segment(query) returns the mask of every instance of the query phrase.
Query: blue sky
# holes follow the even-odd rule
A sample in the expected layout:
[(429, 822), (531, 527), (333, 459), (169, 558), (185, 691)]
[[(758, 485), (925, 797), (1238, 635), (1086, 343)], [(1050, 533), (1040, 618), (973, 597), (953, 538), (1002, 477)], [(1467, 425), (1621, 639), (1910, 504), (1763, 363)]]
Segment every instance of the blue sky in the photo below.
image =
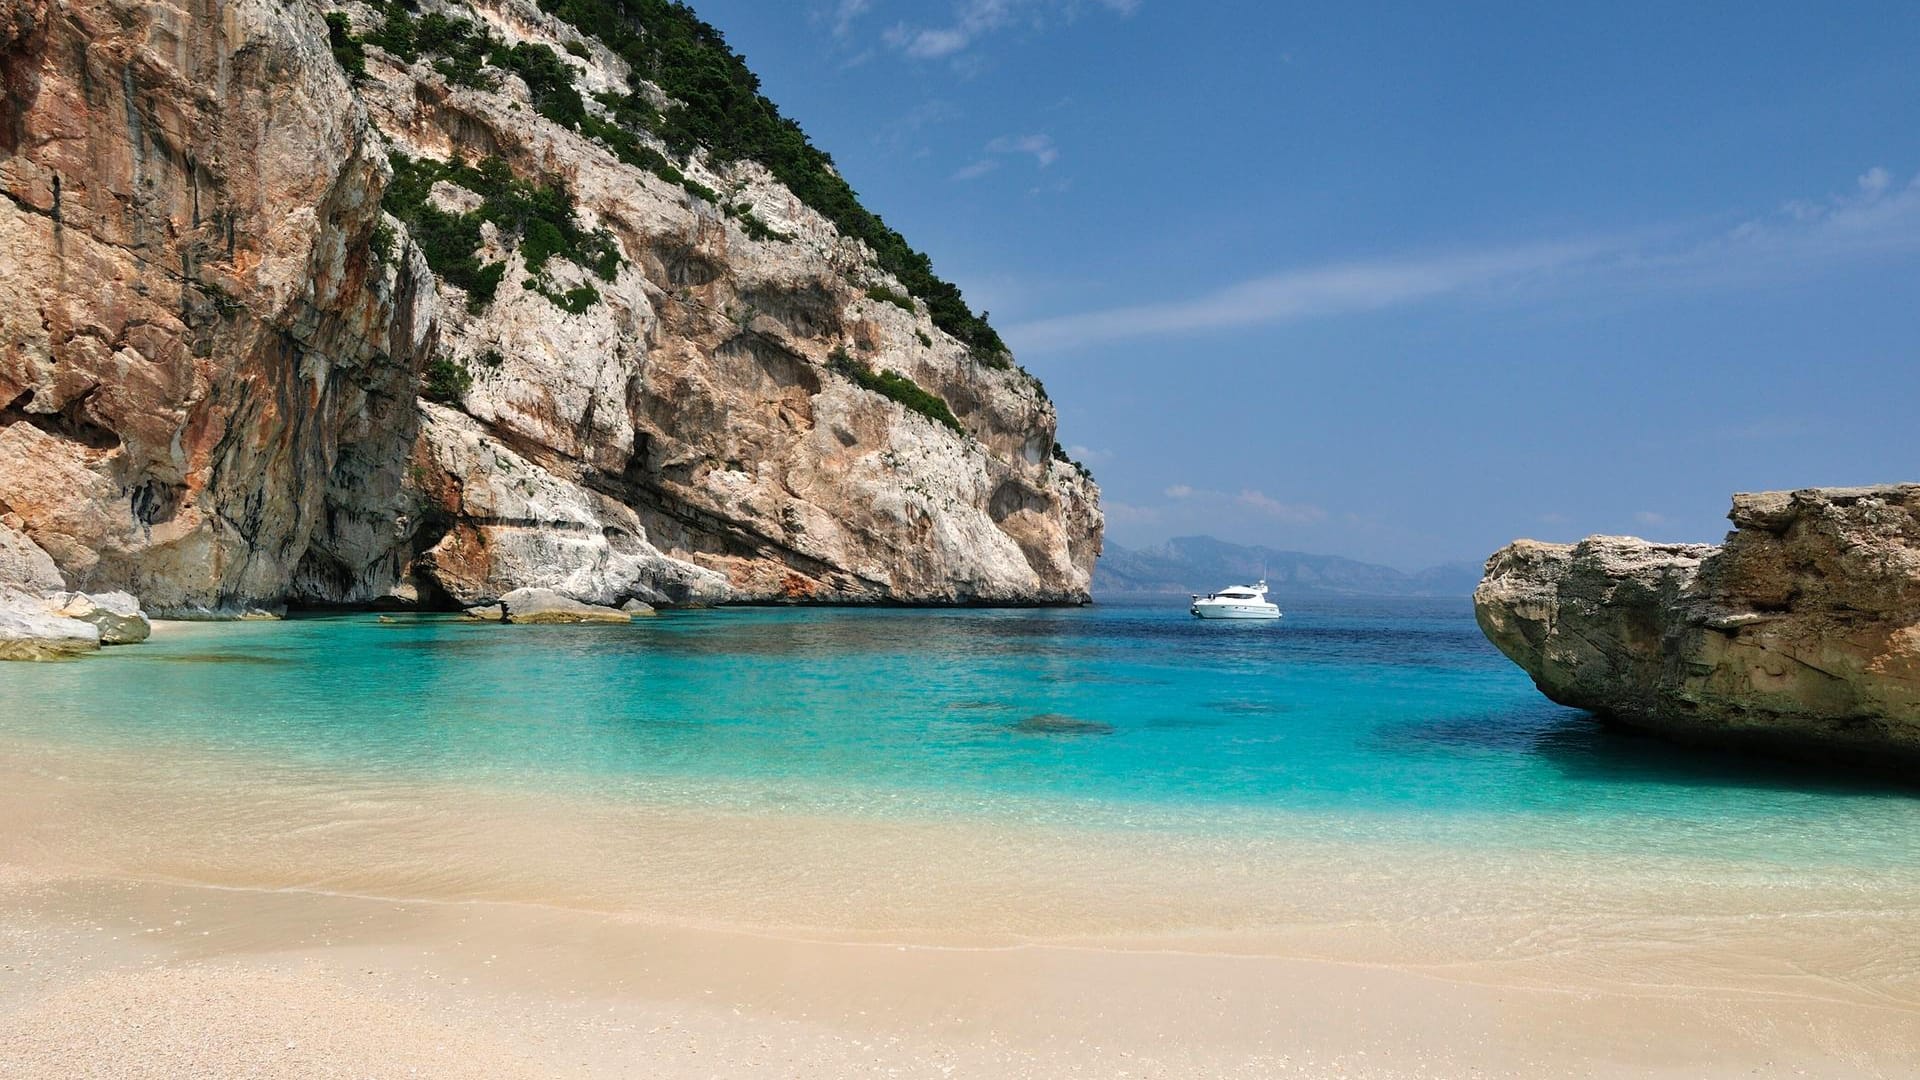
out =
[(1920, 479), (1920, 8), (1906, 3), (1519, 5), (1174, 3), (1169, 0), (698, 0), (695, 7), (749, 58), (769, 94), (831, 154), (862, 196), (982, 306), (1060, 405), (1063, 437), (1103, 484), (1111, 538), (1133, 546), (1191, 532), (1414, 567), (1482, 556), (1516, 535), (1566, 540), (1597, 531), (1686, 540), (1719, 539), (1731, 491)]

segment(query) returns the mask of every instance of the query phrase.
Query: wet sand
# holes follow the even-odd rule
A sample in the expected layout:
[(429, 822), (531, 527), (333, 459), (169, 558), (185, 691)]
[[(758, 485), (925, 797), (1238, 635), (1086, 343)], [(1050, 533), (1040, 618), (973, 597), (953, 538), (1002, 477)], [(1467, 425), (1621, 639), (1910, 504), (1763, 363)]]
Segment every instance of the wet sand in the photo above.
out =
[(206, 760), (9, 743), (0, 755), (0, 1076), (1196, 1076), (1906, 1076), (1920, 1060), (1920, 898), (1899, 882), (1787, 878), (1738, 868), (1658, 868), (1645, 874), (1520, 856), (1220, 842), (1174, 837), (594, 804)]

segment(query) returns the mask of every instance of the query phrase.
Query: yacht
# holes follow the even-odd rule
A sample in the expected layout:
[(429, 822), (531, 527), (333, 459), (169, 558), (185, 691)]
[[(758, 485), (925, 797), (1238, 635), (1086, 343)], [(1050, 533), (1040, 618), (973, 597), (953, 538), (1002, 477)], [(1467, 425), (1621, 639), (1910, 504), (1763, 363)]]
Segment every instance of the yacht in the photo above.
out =
[(1267, 601), (1268, 584), (1264, 579), (1251, 586), (1233, 586), (1205, 596), (1194, 594), (1189, 612), (1197, 618), (1208, 619), (1276, 620), (1282, 616), (1276, 605)]

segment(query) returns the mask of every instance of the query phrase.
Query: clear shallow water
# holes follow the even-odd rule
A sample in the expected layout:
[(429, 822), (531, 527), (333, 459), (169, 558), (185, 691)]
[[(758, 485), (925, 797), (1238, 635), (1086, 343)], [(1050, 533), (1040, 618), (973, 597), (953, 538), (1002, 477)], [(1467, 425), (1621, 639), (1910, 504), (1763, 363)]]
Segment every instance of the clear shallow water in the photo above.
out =
[(720, 809), (1001, 821), (1583, 854), (1902, 874), (1920, 865), (1920, 799), (1907, 791), (1690, 752), (1600, 729), (1581, 713), (1553, 706), (1479, 636), (1465, 600), (1293, 604), (1281, 624), (1196, 623), (1177, 604), (1050, 611), (732, 610), (675, 613), (630, 627), (504, 627), (436, 617), (351, 617), (169, 627), (151, 642), (70, 664), (0, 665), (0, 737), (253, 759), (388, 781), (410, 778)]

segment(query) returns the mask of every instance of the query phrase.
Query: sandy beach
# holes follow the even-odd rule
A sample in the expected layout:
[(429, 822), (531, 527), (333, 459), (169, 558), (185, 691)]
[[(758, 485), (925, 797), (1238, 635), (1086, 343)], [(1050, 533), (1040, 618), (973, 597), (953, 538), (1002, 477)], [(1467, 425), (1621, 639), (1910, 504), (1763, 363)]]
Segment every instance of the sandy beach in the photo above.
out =
[(0, 1080), (270, 1078), (1324, 1078), (1920, 1080), (1920, 303), (1920, 3), (1323, 5), (1106, 0), (0, 0)]
[(1903, 1075), (1920, 1056), (1920, 897), (1863, 892), (1848, 898), (1811, 883), (1703, 879), (1684, 891), (1665, 879), (1567, 881), (1565, 868), (1504, 858), (1463, 866), (1382, 851), (1245, 849), (1236, 861), (1183, 838), (617, 807), (441, 789), (345, 785), (294, 769), (245, 777), (237, 760), (123, 756), (12, 742), (0, 787), (0, 1074), (11, 1076), (732, 1076), (1310, 1076)]

